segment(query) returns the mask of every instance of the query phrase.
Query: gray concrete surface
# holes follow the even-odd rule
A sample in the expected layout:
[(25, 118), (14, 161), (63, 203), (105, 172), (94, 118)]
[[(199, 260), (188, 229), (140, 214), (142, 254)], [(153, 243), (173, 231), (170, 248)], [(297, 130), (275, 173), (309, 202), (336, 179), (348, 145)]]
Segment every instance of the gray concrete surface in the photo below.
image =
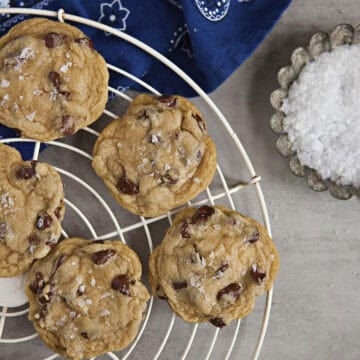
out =
[[(271, 318), (261, 357), (266, 360), (297, 359), (355, 360), (360, 358), (360, 305), (360, 228), (359, 221), (360, 199), (352, 199), (344, 203), (334, 199), (326, 192), (317, 194), (308, 188), (303, 178), (298, 178), (291, 174), (286, 160), (280, 156), (275, 147), (276, 137), (268, 126), (272, 110), (269, 104), (270, 92), (276, 88), (276, 74), (279, 68), (289, 62), (290, 54), (295, 47), (306, 44), (313, 33), (319, 30), (329, 31), (338, 23), (346, 22), (356, 25), (360, 20), (360, 4), (358, 0), (317, 0), (307, 1), (295, 0), (272, 32), (258, 49), (212, 97), (227, 117), (242, 141), (259, 175), (263, 177), (262, 184), (270, 214), (274, 238), (279, 248), (282, 265), (276, 284)], [(101, 194), (114, 212), (122, 228), (139, 220), (118, 207), (91, 169), (89, 161), (69, 152), (51, 147), (41, 154), (41, 158), (74, 173), (88, 182)], [(155, 300), (148, 324), (130, 359), (152, 359), (163, 340), (172, 315), (167, 305)], [(218, 144), (219, 158), (228, 182), (233, 185), (248, 178), (248, 174), (235, 148), (209, 111), (200, 103), (208, 118), (210, 131)], [(64, 175), (66, 196), (87, 215), (99, 235), (114, 230), (114, 226), (94, 196)], [(242, 321), (239, 334), (231, 359), (250, 359), (260, 327), (264, 300), (260, 298), (253, 314)], [(43, 359), (52, 353), (38, 339), (25, 343), (0, 345), (0, 360), (18, 359), (27, 360)], [(170, 336), (160, 359), (179, 359), (185, 348), (193, 327), (177, 318)], [(187, 359), (205, 359), (215, 330), (211, 325), (200, 325)], [(149, 248), (144, 230), (140, 229), (125, 234), (128, 244), (138, 252), (144, 265), (144, 279), (146, 279)], [(254, 190), (248, 187), (234, 196), (237, 207), (242, 211), (262, 220)], [(10, 338), (29, 335), (33, 332), (32, 325), (23, 317), (6, 320), (3, 337)], [(235, 327), (235, 323), (221, 331), (210, 359), (220, 360), (224, 358), (231, 343)], [(91, 234), (69, 206), (64, 224), (68, 234), (92, 238)], [(81, 132), (65, 141), (75, 144), (85, 151), (91, 152), (95, 137)], [(169, 222), (165, 220), (149, 226), (155, 246), (160, 242)], [(114, 112), (123, 113), (126, 104), (123, 100), (113, 104)], [(211, 188), (214, 194), (222, 189), (218, 177)], [(99, 130), (110, 120), (105, 118), (94, 125)], [(216, 201), (227, 205), (227, 199)]]
[(276, 285), (271, 319), (262, 354), (262, 359), (360, 359), (359, 337), (360, 333), (359, 299), (360, 295), (360, 226), (358, 219), (360, 208), (360, 199), (353, 199), (343, 202), (331, 198), (327, 192), (315, 193), (307, 187), (304, 179), (293, 176), (289, 171), (287, 161), (278, 154), (274, 144), (276, 137), (269, 128), (268, 121), (272, 111), (268, 101), (270, 92), (277, 87), (276, 74), (280, 67), (288, 64), (292, 50), (297, 46), (306, 45), (313, 33), (322, 30), (329, 31), (339, 23), (360, 24), (360, 2), (356, 0), (317, 0), (307, 1), (295, 0), (272, 32), (252, 56), (212, 97), (228, 117), (247, 150), (258, 173), (263, 176), (263, 187), (271, 216), (274, 238), (279, 247), (282, 263), (281, 271)]

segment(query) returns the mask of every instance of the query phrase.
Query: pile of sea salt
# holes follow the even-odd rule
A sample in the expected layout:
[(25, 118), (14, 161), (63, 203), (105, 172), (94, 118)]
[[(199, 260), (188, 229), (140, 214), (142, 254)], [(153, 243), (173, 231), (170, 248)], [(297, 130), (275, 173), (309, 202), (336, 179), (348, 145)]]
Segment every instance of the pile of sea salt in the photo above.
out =
[(290, 88), (288, 98), (284, 101), (282, 109), (286, 115), (283, 124), (284, 128), (301, 163), (318, 171), (323, 179), (330, 179), (341, 185), (353, 185), (358, 188), (360, 187), (360, 46), (341, 46), (331, 52), (321, 54), (315, 61), (305, 66), (298, 79)]

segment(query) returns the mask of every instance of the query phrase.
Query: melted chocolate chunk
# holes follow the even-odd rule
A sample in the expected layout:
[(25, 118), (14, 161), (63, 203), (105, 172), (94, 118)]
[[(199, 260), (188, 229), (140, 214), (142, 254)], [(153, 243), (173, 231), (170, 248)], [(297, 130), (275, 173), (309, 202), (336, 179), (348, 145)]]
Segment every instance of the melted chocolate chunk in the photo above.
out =
[(58, 268), (62, 265), (65, 260), (67, 256), (65, 254), (61, 254), (58, 258), (55, 266), (54, 273), (58, 270)]
[(217, 297), (218, 300), (220, 300), (225, 296), (223, 295), (228, 295), (234, 298), (235, 300), (238, 299), (241, 294), (243, 290), (240, 284), (236, 283), (232, 283), (230, 284), (218, 292)]
[(69, 97), (70, 99), (71, 93), (67, 91), (59, 91), (60, 94), (64, 96), (68, 101)]
[(104, 244), (104, 240), (96, 240), (91, 242), (94, 244)]
[(182, 226), (181, 229), (181, 236), (184, 238), (190, 238), (191, 236), (189, 232), (189, 223), (186, 221), (184, 221)]
[(53, 222), (53, 218), (49, 215), (46, 213), (44, 213), (39, 215), (36, 221), (36, 226), (39, 230), (43, 230), (50, 227), (51, 226)]
[(85, 291), (85, 287), (84, 285), (80, 285), (78, 289), (77, 290), (76, 294), (78, 297), (83, 295)]
[(35, 161), (31, 161), (31, 166), (21, 166), (16, 170), (15, 175), (17, 179), (20, 179), (27, 180), (31, 178), (36, 176), (36, 172), (35, 167), (36, 167), (36, 163)]
[(167, 301), (168, 299), (166, 295), (165, 295), (163, 290), (161, 286), (159, 284), (156, 289), (157, 293), (157, 297), (161, 300)]
[(215, 326), (221, 328), (222, 328), (227, 325), (226, 324), (222, 318), (212, 318), (214, 319), (210, 319), (209, 322)]
[(252, 267), (251, 271), (250, 269), (250, 274), (253, 280), (259, 285), (261, 285), (267, 274), (257, 269), (257, 267)]
[(194, 114), (192, 115), (193, 117), (197, 122), (199, 128), (203, 133), (207, 133), (205, 132), (207, 131), (205, 122), (200, 115), (196, 114), (194, 116)]
[(51, 48), (53, 48), (59, 46), (63, 43), (65, 37), (64, 35), (53, 32), (49, 32), (51, 33), (47, 33), (44, 37), (46, 47)]
[(58, 220), (59, 218), (60, 220), (62, 208), (62, 204), (61, 204), (55, 209), (54, 214)]
[(222, 277), (224, 272), (228, 269), (229, 265), (228, 263), (222, 263), (216, 272), (215, 276), (217, 277), (215, 278), (220, 278)]
[(125, 194), (132, 195), (138, 194), (139, 193), (139, 189), (138, 185), (134, 183), (129, 179), (128, 179), (126, 175), (125, 170), (123, 170), (123, 174), (121, 178), (118, 180), (117, 187), (118, 190)]
[(89, 339), (89, 337), (87, 333), (85, 332), (81, 332), (80, 335), (86, 339)]
[(200, 150), (196, 152), (196, 158), (199, 162), (202, 158), (202, 154)]
[(0, 239), (5, 239), (6, 236), (8, 232), (8, 227), (6, 223), (4, 222), (0, 222)]
[(182, 289), (187, 287), (187, 281), (185, 280), (183, 281), (177, 281), (173, 282), (173, 288), (176, 290)]
[(197, 209), (196, 211), (191, 218), (191, 222), (192, 224), (196, 224), (207, 221), (208, 218), (215, 213), (215, 209), (214, 208), (210, 206), (204, 205)]
[(256, 228), (255, 232), (253, 232), (250, 236), (246, 238), (246, 242), (251, 244), (257, 242), (259, 238), (259, 232)]
[(177, 103), (177, 99), (171, 96), (162, 95), (164, 96), (160, 96), (156, 99), (159, 99), (157, 100), (169, 107), (175, 107)]
[(164, 186), (175, 185), (178, 181), (178, 179), (173, 177), (169, 174), (166, 174), (161, 177), (161, 185)]
[(61, 85), (61, 78), (59, 73), (55, 71), (50, 71), (48, 76), (50, 81), (51, 81), (55, 88), (59, 89)]
[(123, 275), (119, 275), (113, 278), (111, 285), (112, 289), (116, 291), (118, 291), (122, 294), (130, 297), (131, 295), (129, 287), (130, 283), (129, 284), (129, 279), (128, 275), (124, 274)]
[(29, 285), (30, 290), (35, 294), (36, 294), (40, 291), (39, 290), (43, 289), (44, 285), (44, 277), (42, 273), (40, 272), (36, 272), (35, 274), (35, 278), (33, 282)]
[(84, 38), (75, 39), (75, 42), (81, 45), (83, 45), (87, 46), (92, 49), (94, 48), (94, 46), (93, 41), (89, 38), (84, 37)]
[(35, 234), (32, 234), (28, 236), (28, 241), (30, 245), (36, 245), (40, 244), (41, 240), (39, 236)]
[(62, 117), (62, 127), (61, 129), (63, 134), (67, 136), (67, 135), (71, 135), (74, 133), (75, 129), (74, 121), (72, 117), (70, 115), (66, 114), (65, 113)]
[(56, 248), (57, 242), (51, 241), (46, 241), (45, 244), (46, 245), (50, 247), (52, 250), (55, 246)]
[(116, 254), (116, 253), (114, 250), (110, 249), (105, 249), (107, 250), (102, 250), (91, 254), (91, 259), (96, 265), (100, 265), (106, 263), (110, 258)]

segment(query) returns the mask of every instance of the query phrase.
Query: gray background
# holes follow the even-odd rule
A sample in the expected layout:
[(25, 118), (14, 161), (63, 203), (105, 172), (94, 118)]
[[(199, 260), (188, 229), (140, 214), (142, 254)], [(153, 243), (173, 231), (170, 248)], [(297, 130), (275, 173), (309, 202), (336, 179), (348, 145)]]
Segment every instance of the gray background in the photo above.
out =
[[(355, 25), (359, 22), (360, 4), (358, 0), (319, 0), (305, 1), (295, 0), (272, 32), (257, 50), (226, 83), (211, 96), (229, 120), (246, 148), (258, 174), (263, 178), (262, 184), (269, 210), (273, 231), (273, 237), (279, 248), (281, 259), (281, 270), (276, 283), (271, 318), (261, 358), (266, 359), (360, 359), (359, 341), (360, 333), (359, 301), (360, 293), (360, 248), (358, 219), (360, 200), (356, 198), (343, 202), (334, 199), (326, 192), (317, 194), (308, 188), (304, 179), (292, 175), (288, 167), (288, 161), (280, 156), (275, 147), (276, 137), (269, 127), (269, 119), (272, 113), (269, 101), (270, 92), (277, 87), (276, 74), (280, 67), (288, 64), (292, 50), (300, 45), (306, 45), (314, 32), (321, 30), (330, 31), (337, 23), (347, 22)], [(67, 151), (51, 147), (41, 155), (41, 159), (75, 173), (93, 186), (104, 198), (114, 211), (122, 227), (134, 223), (139, 220), (118, 207), (92, 171), (88, 161)], [(220, 162), (229, 183), (234, 185), (249, 177), (236, 149), (204, 104), (198, 103), (208, 118), (210, 132), (217, 142)], [(171, 318), (171, 312), (166, 304), (156, 300), (146, 329), (130, 359), (151, 359), (159, 347)], [(67, 177), (63, 176), (66, 188), (66, 196), (81, 209), (92, 222), (99, 235), (114, 230), (113, 225), (94, 197)], [(264, 301), (261, 297), (252, 315), (242, 321), (238, 339), (231, 359), (250, 359), (260, 327)], [(37, 339), (26, 343), (6, 345), (1, 344), (0, 360), (21, 359), (30, 360), (41, 359), (52, 354)], [(160, 359), (178, 359), (183, 352), (193, 326), (176, 319), (173, 330)], [(204, 359), (215, 328), (206, 324), (200, 326), (188, 359)], [(261, 216), (253, 188), (246, 188), (234, 196), (238, 209), (260, 220)], [(149, 250), (144, 231), (140, 229), (126, 234), (127, 243), (139, 253), (144, 266), (144, 280), (146, 281)], [(8, 339), (33, 333), (31, 324), (24, 317), (7, 320), (3, 336)], [(211, 359), (223, 359), (230, 345), (235, 326), (234, 322), (221, 332)], [(64, 227), (69, 234), (92, 238), (87, 229), (75, 214), (68, 207)], [(93, 136), (81, 132), (65, 141), (90, 152), (95, 140)], [(168, 225), (166, 220), (149, 227), (155, 244), (159, 243)], [(121, 115), (127, 103), (119, 101), (112, 107)], [(222, 190), (217, 176), (211, 188), (214, 193)], [(102, 129), (109, 119), (104, 119), (94, 124), (95, 128)], [(226, 198), (216, 202), (228, 205)]]
[(280, 67), (288, 64), (292, 50), (298, 46), (306, 45), (313, 33), (321, 30), (328, 31), (340, 23), (360, 24), (360, 2), (356, 0), (315, 0), (307, 1), (295, 0), (272, 32), (252, 56), (212, 97), (228, 117), (248, 152), (257, 170), (263, 177), (263, 188), (271, 216), (273, 236), (279, 247), (282, 263), (280, 274), (276, 284), (271, 318), (262, 354), (262, 359), (360, 359), (359, 337), (360, 333), (359, 299), (360, 295), (360, 226), (358, 220), (360, 200), (354, 198), (345, 202), (333, 199), (327, 192), (315, 193), (307, 187), (304, 179), (293, 176), (289, 171), (287, 161), (278, 154), (274, 146), (276, 137), (269, 128), (268, 121), (272, 111), (268, 100), (270, 92), (277, 87), (276, 73)]

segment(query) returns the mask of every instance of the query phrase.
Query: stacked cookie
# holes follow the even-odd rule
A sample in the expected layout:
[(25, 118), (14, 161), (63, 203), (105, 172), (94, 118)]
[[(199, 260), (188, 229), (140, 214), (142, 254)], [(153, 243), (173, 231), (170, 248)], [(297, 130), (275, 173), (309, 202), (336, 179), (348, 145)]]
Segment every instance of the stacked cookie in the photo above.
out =
[[(25, 291), (30, 301), (29, 316), (40, 336), (49, 347), (63, 356), (77, 360), (124, 348), (135, 338), (149, 298), (148, 292), (141, 282), (142, 267), (139, 258), (130, 248), (118, 241), (91, 241), (75, 238), (59, 241), (64, 213), (64, 193), (61, 178), (51, 164), (24, 161), (15, 149), (0, 143), (0, 277), (14, 276), (29, 270)], [(218, 327), (245, 316), (253, 309), (256, 297), (271, 288), (279, 267), (279, 258), (275, 246), (262, 225), (248, 217), (220, 206), (203, 206), (197, 209), (189, 208), (179, 212), (164, 239), (150, 257), (150, 283), (153, 295), (167, 302), (178, 315), (188, 322), (209, 322)], [(181, 96), (160, 96), (140, 95), (132, 103), (124, 116), (111, 122), (101, 133), (94, 147), (93, 168), (119, 204), (134, 214), (147, 217), (159, 216), (193, 199), (210, 184), (216, 169), (216, 148), (207, 131), (206, 121), (194, 104)], [(108, 73), (104, 59), (94, 49), (91, 40), (79, 30), (69, 25), (42, 19), (31, 19), (16, 26), (0, 40), (0, 123), (18, 129), (23, 136), (42, 141), (52, 140), (73, 134), (96, 120), (104, 110), (107, 99)]]

